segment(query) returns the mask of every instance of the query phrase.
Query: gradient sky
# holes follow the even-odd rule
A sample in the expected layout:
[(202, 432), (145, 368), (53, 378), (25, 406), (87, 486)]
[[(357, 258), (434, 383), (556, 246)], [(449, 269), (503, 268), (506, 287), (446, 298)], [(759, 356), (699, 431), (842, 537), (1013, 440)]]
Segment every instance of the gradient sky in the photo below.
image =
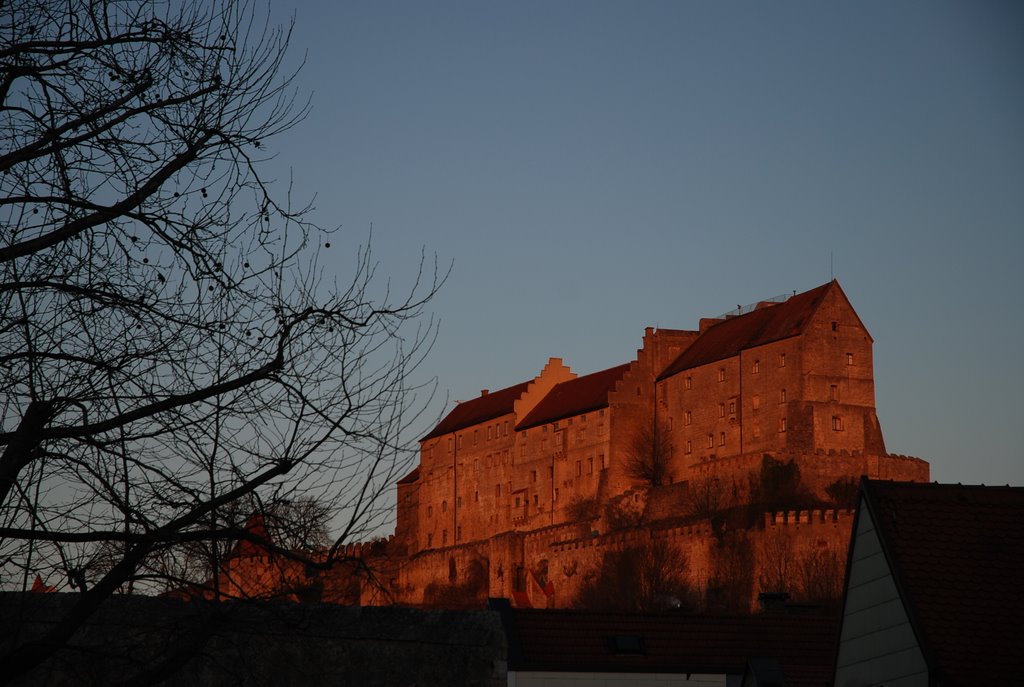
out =
[(406, 282), (422, 247), (454, 267), (432, 310), (441, 320), (440, 336), (422, 373), (436, 378), (448, 404), (534, 377), (551, 355), (585, 374), (633, 359), (645, 326), (696, 329), (698, 319), (779, 294), (812, 288), (830, 279), (830, 264), (874, 339), (877, 406), (888, 449), (930, 460), (933, 479), (945, 482), (1024, 484), (1024, 300), (1024, 3), (930, 2), (358, 2), (303, 2), (297, 10), (291, 57), (308, 59), (297, 86), (314, 100), (308, 120), (273, 143), (281, 177), (293, 174), (298, 197), (315, 194), (319, 223), (344, 226), (335, 264), (342, 279), (372, 223), (375, 254), (398, 286)]

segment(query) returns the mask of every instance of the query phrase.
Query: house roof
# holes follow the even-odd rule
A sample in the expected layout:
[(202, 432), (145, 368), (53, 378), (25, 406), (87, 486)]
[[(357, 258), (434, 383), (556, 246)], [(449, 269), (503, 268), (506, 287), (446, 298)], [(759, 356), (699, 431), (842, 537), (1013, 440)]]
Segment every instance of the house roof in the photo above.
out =
[(1024, 651), (1024, 585), (1024, 528), (1024, 488), (885, 482), (863, 479), (862, 492), (930, 670), (943, 685), (1006, 684), (1019, 680), (1019, 660)]
[(790, 687), (819, 686), (829, 684), (839, 620), (833, 616), (793, 615), (716, 616), (669, 613), (632, 614), (563, 610), (516, 609), (500, 606), (509, 644), (509, 668), (513, 670), (637, 673), (724, 673), (742, 675), (751, 658), (774, 658), (783, 671)]
[(659, 375), (659, 381), (685, 370), (732, 357), (749, 348), (800, 335), (831, 288), (842, 289), (835, 280), (813, 289), (793, 296), (783, 303), (759, 308), (746, 314), (728, 318), (708, 328)]
[(471, 400), (460, 403), (448, 413), (434, 429), (424, 437), (421, 441), (440, 436), (496, 418), (513, 412), (515, 402), (526, 390), (531, 382), (527, 381), (501, 390), (485, 394)]
[(608, 406), (608, 395), (631, 365), (628, 363), (562, 382), (554, 386), (548, 394), (516, 426), (517, 431), (603, 408)]

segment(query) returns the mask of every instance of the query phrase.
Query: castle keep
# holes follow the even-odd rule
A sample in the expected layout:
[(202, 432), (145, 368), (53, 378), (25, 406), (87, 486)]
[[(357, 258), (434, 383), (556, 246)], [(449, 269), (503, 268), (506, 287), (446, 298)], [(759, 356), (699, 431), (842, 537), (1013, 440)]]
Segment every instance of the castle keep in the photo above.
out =
[[(565, 606), (602, 553), (638, 540), (672, 539), (687, 555), (694, 584), (707, 586), (714, 576), (714, 534), (706, 516), (692, 507), (695, 492), (713, 485), (716, 509), (752, 503), (755, 478), (766, 461), (797, 468), (806, 497), (826, 507), (836, 494), (829, 488), (864, 475), (883, 479), (928, 480), (928, 466), (923, 460), (887, 454), (875, 410), (871, 337), (837, 281), (833, 281), (806, 292), (764, 302), (712, 319), (702, 319), (697, 330), (647, 329), (635, 360), (583, 376), (553, 357), (533, 379), (460, 403), (420, 442), (420, 464), (398, 483), (397, 527), (390, 547), (402, 560), (392, 590), (401, 602), (440, 604), (439, 590), (512, 598), (519, 605)], [(752, 534), (755, 566), (764, 566), (764, 540), (774, 528), (805, 532), (788, 546), (844, 550), (850, 524), (841, 508), (769, 513)], [(631, 466), (647, 452), (664, 461), (664, 475), (652, 482)], [(609, 504), (635, 519), (609, 518)]]

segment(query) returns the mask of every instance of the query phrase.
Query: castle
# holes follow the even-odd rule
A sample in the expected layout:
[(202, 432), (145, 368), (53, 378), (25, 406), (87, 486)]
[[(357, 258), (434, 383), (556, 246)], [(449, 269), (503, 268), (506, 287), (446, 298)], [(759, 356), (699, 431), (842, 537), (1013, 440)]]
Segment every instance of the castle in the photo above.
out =
[(503, 597), (522, 607), (572, 606), (588, 586), (593, 587), (616, 557), (670, 560), (705, 608), (750, 609), (760, 591), (786, 591), (808, 600), (839, 591), (852, 519), (850, 495), (859, 476), (927, 482), (929, 465), (921, 459), (887, 454), (875, 409), (871, 337), (837, 281), (832, 281), (806, 292), (761, 302), (699, 323), (698, 330), (647, 329), (633, 361), (580, 377), (558, 358), (551, 358), (535, 378), (459, 403), (420, 442), (420, 464), (397, 483), (396, 535), (371, 551), (357, 546), (350, 550), (376, 571), (373, 584), (345, 581), (346, 601), (437, 606), (481, 606), (488, 597)]

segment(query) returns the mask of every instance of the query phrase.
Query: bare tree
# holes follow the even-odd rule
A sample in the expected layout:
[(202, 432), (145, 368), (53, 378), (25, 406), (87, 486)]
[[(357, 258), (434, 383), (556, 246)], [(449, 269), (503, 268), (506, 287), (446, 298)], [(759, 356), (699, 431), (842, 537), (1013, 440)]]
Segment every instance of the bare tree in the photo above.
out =
[(688, 577), (689, 561), (683, 552), (662, 539), (648, 539), (631, 547), (604, 554), (600, 567), (590, 573), (580, 588), (573, 605), (578, 608), (630, 612), (650, 612), (677, 609), (694, 610), (697, 597)]
[(804, 601), (821, 605), (827, 608), (838, 608), (842, 598), (845, 572), (845, 558), (833, 548), (820, 546), (804, 553), (797, 563), (797, 570), (800, 581), (800, 595)]
[[(284, 60), (290, 29), (274, 27), (243, 1), (154, 3), (142, 0), (27, 0), (0, 4), (0, 555), (3, 586), (25, 588), (35, 575), (82, 592), (74, 609), (44, 637), (15, 646), (0, 659), (0, 676), (17, 676), (52, 654), (116, 589), (157, 589), (153, 579), (175, 577), (169, 565), (189, 542), (223, 542), (244, 536), (247, 513), (309, 496), (338, 514), (334, 545), (320, 564), (328, 565), (344, 544), (373, 530), (388, 513), (378, 497), (411, 457), (401, 437), (430, 391), (412, 386), (410, 376), (433, 340), (433, 322), (419, 317), (444, 276), (422, 262), (400, 290), (380, 281), (368, 248), (350, 253), (351, 272), (340, 284), (324, 267), (337, 234), (311, 224), (308, 205), (294, 206), (263, 173), (267, 140), (301, 121), (308, 108), (296, 98)], [(111, 558), (106, 566), (88, 566), (99, 550)]]
[(666, 483), (671, 476), (670, 466), (673, 450), (673, 446), (667, 424), (660, 420), (645, 424), (641, 424), (631, 438), (626, 450), (625, 468), (628, 475), (651, 486), (660, 486)]

